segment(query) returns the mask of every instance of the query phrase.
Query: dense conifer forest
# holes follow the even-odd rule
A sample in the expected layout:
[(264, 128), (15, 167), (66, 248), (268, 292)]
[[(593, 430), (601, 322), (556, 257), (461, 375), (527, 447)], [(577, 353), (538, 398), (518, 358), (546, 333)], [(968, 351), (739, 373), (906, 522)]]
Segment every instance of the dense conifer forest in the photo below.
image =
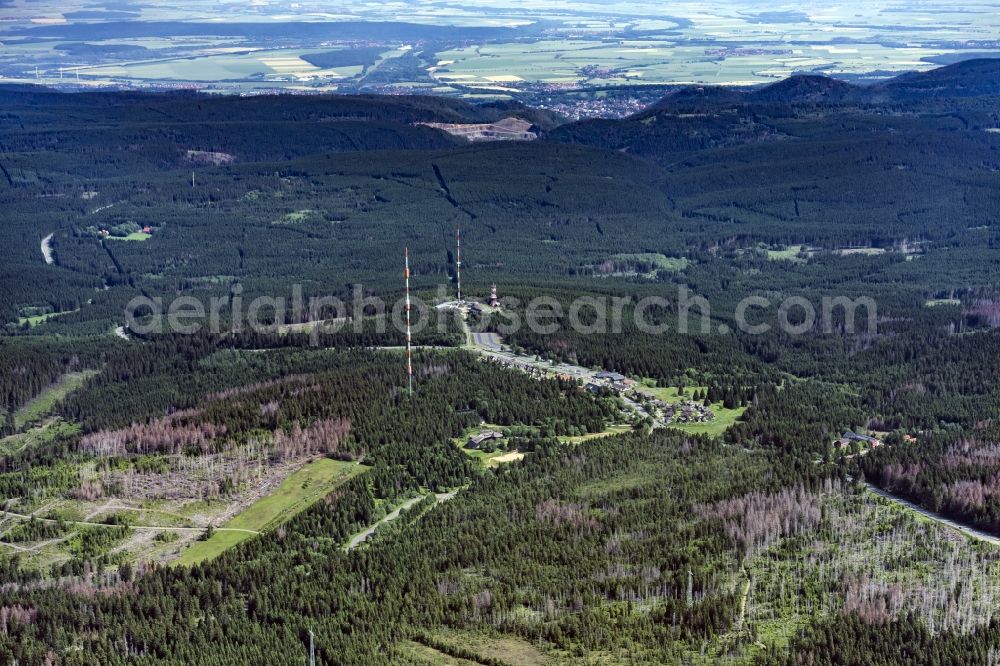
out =
[[(29, 87), (0, 90), (0, 327), (0, 657), (19, 664), (306, 663), (312, 634), (319, 664), (990, 664), (1000, 656), (996, 546), (936, 521), (943, 517), (1000, 537), (997, 274), (1000, 263), (996, 62), (978, 60), (864, 89), (804, 77), (756, 91), (681, 90), (631, 119), (573, 122), (517, 105), (414, 97), (219, 97), (179, 94), (97, 93), (66, 95)], [(490, 122), (513, 115), (530, 121), (541, 137), (535, 142), (472, 144), (420, 123)], [(218, 303), (219, 327), (202, 312), (191, 335), (156, 327), (150, 302), (168, 308), (181, 298)], [(425, 325), (413, 335), (414, 394), (409, 393), (401, 304), (404, 246)], [(462, 228), (462, 291), (481, 306), (466, 314), (435, 306), (455, 298), (455, 227)], [(243, 305), (262, 295), (273, 301), (258, 317), (265, 330), (240, 325)], [(539, 296), (550, 304), (549, 333), (522, 326)], [(660, 422), (661, 407), (711, 414), (701, 423)], [(343, 310), (276, 307), (315, 297), (338, 299)], [(610, 328), (594, 308), (573, 309), (582, 295), (618, 314)], [(877, 311), (823, 307), (837, 298), (871, 300)], [(934, 511), (931, 521), (874, 489)], [(137, 297), (147, 304), (133, 322), (124, 313)], [(494, 283), (502, 300), (498, 311), (484, 305)], [(598, 370), (625, 376), (595, 388)], [(494, 334), (509, 352), (483, 345)]]

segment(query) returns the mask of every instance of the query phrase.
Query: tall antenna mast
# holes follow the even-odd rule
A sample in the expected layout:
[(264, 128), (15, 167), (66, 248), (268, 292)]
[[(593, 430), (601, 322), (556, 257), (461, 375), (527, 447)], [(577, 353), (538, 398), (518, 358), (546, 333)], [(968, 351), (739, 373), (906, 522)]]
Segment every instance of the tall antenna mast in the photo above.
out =
[(457, 296), (457, 300), (460, 304), (462, 302), (461, 279), (461, 243), (460, 226), (456, 226), (456, 274)]
[(404, 248), (404, 268), (405, 290), (406, 294), (405, 299), (406, 333), (407, 368), (408, 378), (408, 393), (412, 398), (413, 392), (412, 346), (411, 343), (411, 312), (410, 289), (410, 273), (408, 247)]

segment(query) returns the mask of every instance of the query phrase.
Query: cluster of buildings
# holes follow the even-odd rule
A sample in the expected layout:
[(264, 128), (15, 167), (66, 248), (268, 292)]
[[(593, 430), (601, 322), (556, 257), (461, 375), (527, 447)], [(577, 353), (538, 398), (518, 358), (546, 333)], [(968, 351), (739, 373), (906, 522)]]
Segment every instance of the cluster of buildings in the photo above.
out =
[(542, 86), (534, 87), (523, 100), (528, 105), (555, 112), (571, 120), (578, 120), (592, 118), (624, 118), (643, 111), (660, 100), (676, 86), (651, 86), (647, 85), (617, 90), (604, 90), (602, 95), (579, 93), (579, 86), (572, 86), (577, 91), (561, 90), (544, 91)]
[[(106, 228), (99, 228), (96, 233), (99, 237), (106, 238), (111, 236), (111, 231)], [(145, 234), (153, 234), (156, 229), (148, 225), (141, 228), (141, 232)]]
[(650, 412), (666, 424), (685, 424), (706, 423), (711, 421), (716, 417), (711, 409), (700, 402), (689, 400), (673, 403), (668, 403), (662, 400), (654, 398), (649, 399), (643, 394), (633, 393), (633, 397), (639, 399)]
[[(545, 379), (551, 377), (552, 373), (529, 363), (514, 358), (492, 357), (487, 360), (506, 368), (519, 370), (531, 377), (538, 379)], [(573, 379), (569, 375), (559, 375), (560, 378), (566, 378)]]
[(504, 434), (502, 432), (490, 430), (491, 431), (486, 431), (470, 436), (466, 444), (466, 448), (473, 449), (479, 449), (486, 443), (495, 441), (504, 438)]
[(592, 380), (585, 385), (586, 390), (596, 393), (603, 389), (608, 389), (620, 393), (633, 389), (635, 386), (635, 381), (630, 379), (619, 373), (608, 371), (601, 371), (594, 374)]
[(701, 403), (689, 400), (678, 403), (667, 403), (657, 400), (653, 402), (660, 410), (662, 420), (666, 423), (688, 424), (699, 423), (706, 423), (711, 421), (716, 417), (710, 408)]
[[(500, 300), (498, 296), (496, 283), (491, 286), (491, 292), (487, 302), (491, 309), (497, 310), (501, 308)], [(470, 301), (468, 305), (469, 312), (477, 314), (482, 314), (484, 311), (483, 305), (475, 301)]]
[[(832, 445), (842, 452), (853, 452), (855, 447), (859, 447), (861, 455), (881, 447), (886, 444), (881, 438), (874, 435), (867, 435), (848, 430), (844, 432), (842, 436), (835, 440)], [(901, 443), (909, 445), (918, 443), (918, 438), (911, 434), (903, 434), (901, 438)], [(898, 443), (894, 439), (892, 443)]]
[(842, 450), (852, 448), (857, 442), (868, 448), (873, 449), (883, 446), (882, 440), (872, 436), (856, 433), (852, 431), (846, 431), (839, 439), (835, 441), (835, 445)]

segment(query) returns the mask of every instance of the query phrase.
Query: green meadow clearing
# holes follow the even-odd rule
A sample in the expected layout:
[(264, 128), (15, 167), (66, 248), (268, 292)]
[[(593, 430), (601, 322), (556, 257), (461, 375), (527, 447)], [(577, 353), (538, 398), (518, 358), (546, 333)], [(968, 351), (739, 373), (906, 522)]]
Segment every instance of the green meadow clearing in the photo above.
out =
[(48, 320), (59, 316), (79, 311), (79, 309), (61, 312), (49, 312), (36, 315), (24, 316), (18, 318), (18, 325), (22, 326), (26, 324), (31, 327), (35, 326)]
[(67, 373), (56, 382), (44, 390), (35, 398), (15, 413), (15, 427), (20, 429), (41, 419), (52, 411), (56, 404), (71, 392), (82, 386), (87, 379), (97, 373), (93, 370), (83, 370), (83, 371)]
[(144, 232), (134, 232), (124, 236), (107, 236), (107, 240), (132, 241), (145, 241), (152, 237), (152, 235)]
[(215, 531), (208, 539), (194, 542), (181, 555), (175, 564), (182, 565), (192, 565), (216, 557), (224, 551), (253, 536), (252, 532), (267, 531), (288, 520), (325, 496), (338, 486), (369, 469), (356, 463), (322, 458), (308, 463), (287, 477), (274, 492), (260, 499), (221, 526), (229, 530), (249, 530), (245, 532), (231, 531)]

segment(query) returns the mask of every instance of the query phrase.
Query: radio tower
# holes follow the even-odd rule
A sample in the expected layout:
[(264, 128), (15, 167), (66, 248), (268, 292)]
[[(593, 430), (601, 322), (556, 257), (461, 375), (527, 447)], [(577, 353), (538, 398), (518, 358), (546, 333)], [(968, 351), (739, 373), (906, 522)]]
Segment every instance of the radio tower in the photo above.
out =
[(409, 282), (410, 275), (408, 246), (404, 250), (404, 270), (405, 290), (406, 294), (405, 301), (406, 333), (407, 368), (408, 378), (408, 393), (412, 398), (413, 392), (413, 380), (412, 357), (411, 334), (411, 323), (410, 280)]
[(461, 278), (461, 245), (460, 226), (456, 226), (456, 274), (457, 296), (458, 303), (462, 303)]

